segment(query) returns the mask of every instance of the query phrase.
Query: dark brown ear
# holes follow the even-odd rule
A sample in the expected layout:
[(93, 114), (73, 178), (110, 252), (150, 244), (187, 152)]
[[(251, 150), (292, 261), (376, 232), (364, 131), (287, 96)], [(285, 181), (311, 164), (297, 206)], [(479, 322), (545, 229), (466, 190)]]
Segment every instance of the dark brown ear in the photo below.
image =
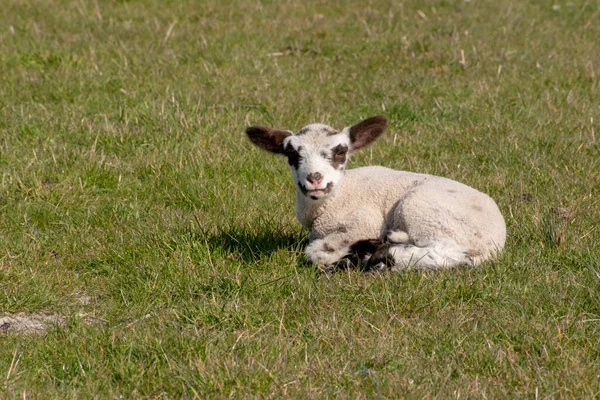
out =
[(292, 133), (288, 131), (278, 130), (266, 127), (256, 126), (246, 128), (246, 133), (250, 140), (258, 147), (273, 153), (280, 154), (284, 153), (282, 144), (284, 139), (292, 134)]
[(349, 133), (351, 144), (351, 150), (357, 150), (370, 144), (382, 134), (387, 124), (387, 119), (382, 116), (376, 116), (367, 119), (349, 128)]

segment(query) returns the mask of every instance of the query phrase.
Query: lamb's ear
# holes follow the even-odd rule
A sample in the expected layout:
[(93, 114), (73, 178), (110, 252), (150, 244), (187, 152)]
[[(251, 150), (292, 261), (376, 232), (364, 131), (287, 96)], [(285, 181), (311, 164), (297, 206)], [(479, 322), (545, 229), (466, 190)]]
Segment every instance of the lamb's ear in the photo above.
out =
[(351, 150), (357, 150), (370, 144), (382, 134), (387, 124), (387, 119), (382, 116), (376, 116), (367, 119), (355, 125), (348, 128), (351, 145)]
[(260, 148), (276, 154), (283, 154), (284, 152), (282, 144), (285, 138), (291, 135), (292, 133), (288, 131), (272, 129), (272, 128), (257, 126), (253, 126), (246, 129), (246, 133), (253, 144)]

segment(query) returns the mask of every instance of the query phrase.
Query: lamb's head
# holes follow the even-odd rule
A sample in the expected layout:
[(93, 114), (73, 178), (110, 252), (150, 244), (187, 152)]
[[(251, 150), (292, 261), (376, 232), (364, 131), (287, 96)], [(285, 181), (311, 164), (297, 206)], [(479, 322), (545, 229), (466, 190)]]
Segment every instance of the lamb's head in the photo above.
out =
[(280, 130), (258, 126), (248, 127), (246, 132), (251, 141), (259, 147), (270, 152), (287, 156), (295, 184), (302, 195), (312, 200), (321, 200), (333, 194), (343, 177), (345, 167), (349, 156), (352, 152), (368, 145), (383, 133), (387, 122), (385, 117), (377, 116), (367, 119), (355, 125), (345, 128), (340, 132), (326, 125), (320, 124), (311, 124), (304, 127), (294, 134), (290, 131)]

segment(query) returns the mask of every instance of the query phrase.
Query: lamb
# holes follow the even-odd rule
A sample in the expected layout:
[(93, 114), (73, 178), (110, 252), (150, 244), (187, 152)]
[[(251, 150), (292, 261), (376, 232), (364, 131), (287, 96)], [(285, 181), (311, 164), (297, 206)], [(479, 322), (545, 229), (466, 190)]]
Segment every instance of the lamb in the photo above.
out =
[(497, 205), (489, 196), (466, 185), (443, 177), (389, 169), (381, 166), (370, 166), (345, 170), (348, 159), (352, 153), (370, 144), (384, 132), (387, 122), (384, 116), (376, 116), (344, 129), (340, 132), (324, 124), (309, 124), (295, 133), (259, 126), (247, 127), (246, 133), (251, 142), (260, 148), (279, 155), (285, 155), (291, 168), (297, 196), (296, 216), (300, 223), (310, 231), (309, 242), (305, 250), (306, 259), (323, 268), (360, 267), (366, 270), (437, 269), (458, 266), (474, 266), (492, 258), (504, 248), (506, 236), (505, 221)]

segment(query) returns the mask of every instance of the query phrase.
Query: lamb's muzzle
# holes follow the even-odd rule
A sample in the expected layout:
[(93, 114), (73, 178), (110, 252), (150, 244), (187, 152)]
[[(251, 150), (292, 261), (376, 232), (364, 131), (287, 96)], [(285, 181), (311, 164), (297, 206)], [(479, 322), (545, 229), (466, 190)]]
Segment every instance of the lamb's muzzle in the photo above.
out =
[(384, 117), (379, 116), (367, 119), (340, 132), (324, 124), (309, 124), (294, 134), (288, 131), (256, 126), (247, 128), (247, 135), (254, 144), (263, 149), (288, 158), (297, 194), (296, 215), (301, 224), (310, 230), (311, 240), (305, 251), (306, 257), (314, 263), (322, 265), (359, 265), (367, 269), (437, 268), (461, 265), (472, 266), (491, 258), (502, 250), (505, 244), (506, 230), (504, 219), (496, 204), (489, 196), (461, 183), (440, 177), (403, 171), (398, 171), (376, 166), (345, 170), (348, 159), (353, 152), (370, 144), (382, 134), (387, 122)]

